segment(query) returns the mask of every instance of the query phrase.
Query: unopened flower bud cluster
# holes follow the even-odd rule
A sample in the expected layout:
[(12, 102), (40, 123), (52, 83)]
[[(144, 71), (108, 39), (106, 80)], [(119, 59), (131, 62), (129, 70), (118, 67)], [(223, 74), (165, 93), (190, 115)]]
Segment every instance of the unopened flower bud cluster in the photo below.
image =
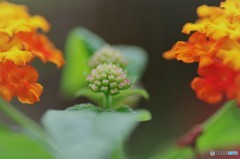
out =
[(125, 73), (122, 68), (114, 64), (108, 64), (104, 63), (99, 65), (94, 69), (92, 70), (90, 75), (87, 78), (87, 80), (89, 84), (90, 89), (95, 92), (99, 92), (108, 93), (111, 95), (114, 95), (118, 94), (120, 90), (128, 89), (130, 87), (131, 83), (131, 81), (127, 78)]
[(112, 48), (112, 47), (107, 45), (107, 46), (104, 47), (96, 52), (90, 60), (89, 63), (90, 67), (94, 68), (98, 66), (99, 64), (108, 63), (116, 64), (123, 68), (127, 65), (127, 61), (120, 52), (116, 49)]

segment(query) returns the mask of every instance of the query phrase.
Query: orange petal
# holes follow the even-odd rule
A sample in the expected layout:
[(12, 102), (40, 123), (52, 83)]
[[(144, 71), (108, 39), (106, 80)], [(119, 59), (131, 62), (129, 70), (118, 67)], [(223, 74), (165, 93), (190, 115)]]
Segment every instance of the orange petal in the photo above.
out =
[(48, 61), (53, 63), (60, 67), (64, 64), (64, 60), (62, 54), (62, 52), (54, 47), (54, 46), (48, 39), (45, 35), (37, 33), (20, 33), (17, 35), (19, 39), (23, 40), (28, 48), (27, 50), (28, 50), (31, 52), (36, 56), (40, 58), (43, 62), (47, 62)]
[(223, 91), (219, 84), (217, 80), (209, 78), (206, 79), (202, 78), (196, 78), (192, 81), (191, 86), (194, 91), (195, 89), (198, 98), (207, 102), (211, 104), (214, 104), (222, 100), (223, 96)]
[(23, 92), (19, 93), (18, 97), (19, 101), (23, 102), (21, 103), (31, 104), (36, 103), (34, 102), (40, 101), (39, 96), (41, 95), (43, 88), (40, 84), (36, 83), (29, 85), (25, 85), (22, 89), (21, 91)]
[(11, 62), (7, 62), (5, 63), (0, 63), (0, 88), (1, 88), (0, 92), (0, 96), (6, 100), (9, 101), (14, 97), (18, 97), (19, 100), (24, 103), (31, 104), (35, 103), (35, 102), (39, 101), (39, 96), (41, 95), (42, 91), (42, 87), (40, 84), (36, 83), (38, 79), (38, 74), (36, 70), (33, 67), (29, 66), (18, 66)]
[(238, 74), (239, 73), (235, 71), (230, 68), (226, 67), (226, 66), (219, 63), (215, 63), (215, 64), (205, 66), (198, 69), (198, 72), (201, 77), (198, 77), (193, 80), (191, 85), (193, 90), (195, 90), (196, 93), (198, 97), (199, 98), (211, 104), (219, 102), (225, 95), (228, 99), (232, 99), (237, 96), (236, 95), (237, 91), (236, 82), (235, 80)]
[(12, 51), (4, 52), (0, 53), (0, 62), (12, 61), (13, 62), (17, 65), (24, 65), (32, 59), (32, 54), (30, 52), (26, 51), (14, 50), (10, 50)]
[(223, 39), (217, 40), (209, 39), (203, 34), (198, 33), (194, 33), (194, 34), (190, 36), (189, 41), (187, 42), (180, 41), (175, 44), (171, 50), (164, 53), (163, 56), (167, 59), (171, 59), (174, 57), (178, 60), (180, 60), (186, 63), (199, 62), (204, 57), (215, 58), (216, 55), (221, 47)]
[(22, 32), (31, 32), (36, 31), (39, 29), (44, 30), (42, 31), (47, 32), (49, 30), (50, 26), (46, 20), (41, 16), (31, 16), (28, 12), (28, 10), (26, 6), (22, 5), (15, 5), (17, 4), (10, 3), (3, 1), (5, 2), (0, 2), (0, 32), (4, 33), (12, 37), (13, 36), (17, 33)]

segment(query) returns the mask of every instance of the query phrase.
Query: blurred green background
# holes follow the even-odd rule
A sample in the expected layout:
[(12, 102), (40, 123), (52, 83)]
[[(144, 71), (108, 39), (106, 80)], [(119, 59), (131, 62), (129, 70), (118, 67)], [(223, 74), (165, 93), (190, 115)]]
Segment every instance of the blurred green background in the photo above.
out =
[[(10, 0), (13, 2), (29, 6), (31, 14), (39, 14), (45, 16), (52, 26), (51, 30), (48, 34), (49, 38), (63, 51), (64, 45), (67, 35), (72, 28), (79, 26), (84, 26), (102, 37), (111, 44), (131, 44), (138, 45), (146, 49), (149, 54), (149, 64), (142, 81), (145, 87), (149, 91), (151, 98), (149, 101), (142, 101), (138, 107), (147, 109), (151, 111), (153, 115), (153, 121), (142, 123), (132, 135), (129, 143), (130, 145), (128, 150), (132, 157), (139, 159), (143, 158), (166, 148), (169, 144), (173, 143), (194, 124), (203, 121), (219, 108), (220, 104), (212, 106), (198, 100), (190, 87), (190, 82), (197, 74), (197, 64), (185, 64), (181, 62), (173, 61), (168, 61), (162, 58), (162, 53), (170, 48), (177, 40), (186, 40), (188, 36), (181, 34), (182, 26), (187, 22), (194, 22), (197, 17), (195, 9), (202, 4), (215, 5), (219, 5), (220, 0), (183, 0), (179, 1), (173, 0), (64, 0)], [(59, 86), (61, 71), (56, 68), (53, 64), (43, 64), (37, 60), (33, 63), (39, 71), (40, 77), (40, 82), (44, 87), (44, 92), (41, 97), (41, 101), (33, 106), (20, 104), (17, 100), (12, 102), (20, 109), (31, 117), (38, 121), (47, 109), (64, 109), (74, 104), (88, 101), (82, 98), (71, 101), (66, 101), (62, 99), (59, 91)]]

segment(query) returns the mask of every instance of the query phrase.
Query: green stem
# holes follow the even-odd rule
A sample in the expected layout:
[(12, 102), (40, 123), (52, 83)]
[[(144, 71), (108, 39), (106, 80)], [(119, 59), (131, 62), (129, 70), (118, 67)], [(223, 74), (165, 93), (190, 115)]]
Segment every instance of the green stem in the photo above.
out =
[(106, 109), (111, 108), (112, 102), (112, 96), (108, 93), (103, 94), (105, 95), (105, 100), (104, 105)]
[(18, 124), (29, 131), (35, 135), (37, 135), (39, 137), (44, 138), (45, 134), (45, 133), (41, 127), (33, 121), (18, 110), (15, 107), (8, 103), (4, 101), (0, 98), (0, 110), (1, 110), (10, 118)]

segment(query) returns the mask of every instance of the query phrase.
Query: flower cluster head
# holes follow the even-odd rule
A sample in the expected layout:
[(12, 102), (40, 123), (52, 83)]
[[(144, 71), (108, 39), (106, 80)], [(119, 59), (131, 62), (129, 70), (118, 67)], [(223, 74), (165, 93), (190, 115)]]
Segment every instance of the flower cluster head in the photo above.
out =
[(228, 99), (236, 99), (240, 105), (240, 28), (240, 0), (227, 0), (221, 3), (219, 7), (203, 5), (198, 8), (197, 11), (199, 18), (195, 23), (187, 23), (183, 28), (183, 33), (188, 34), (192, 33), (188, 41), (180, 41), (175, 44), (172, 49), (164, 53), (164, 57), (167, 59), (176, 59), (188, 63), (199, 62), (198, 73), (200, 77), (197, 77), (193, 80), (191, 85), (199, 98), (211, 104), (219, 102), (225, 97)]
[(126, 77), (126, 73), (123, 70), (123, 69), (118, 66), (114, 64), (108, 64), (104, 63), (99, 65), (94, 69), (92, 70), (90, 75), (87, 78), (87, 80), (89, 84), (89, 88), (94, 92), (102, 92), (106, 94), (114, 95), (118, 94), (120, 90), (128, 89), (130, 87), (131, 83), (131, 81)]
[(33, 67), (29, 65), (34, 58), (38, 57), (44, 62), (51, 62), (55, 64), (59, 67), (63, 66), (64, 60), (61, 51), (55, 48), (54, 46), (43, 33), (48, 31), (50, 27), (49, 23), (45, 19), (44, 17), (36, 15), (37, 16), (31, 16), (28, 12), (28, 10), (26, 6), (9, 3), (5, 1), (1, 1), (0, 4), (0, 96), (9, 102), (13, 97), (17, 97), (22, 103), (32, 104), (39, 101), (39, 96), (41, 95), (43, 87), (38, 83), (38, 73)]
[(93, 68), (94, 68), (100, 64), (105, 63), (109, 63), (116, 64), (123, 68), (127, 65), (127, 61), (124, 57), (120, 52), (119, 50), (115, 49), (108, 45), (102, 48), (95, 53), (94, 54), (91, 59), (90, 58), (89, 65)]

